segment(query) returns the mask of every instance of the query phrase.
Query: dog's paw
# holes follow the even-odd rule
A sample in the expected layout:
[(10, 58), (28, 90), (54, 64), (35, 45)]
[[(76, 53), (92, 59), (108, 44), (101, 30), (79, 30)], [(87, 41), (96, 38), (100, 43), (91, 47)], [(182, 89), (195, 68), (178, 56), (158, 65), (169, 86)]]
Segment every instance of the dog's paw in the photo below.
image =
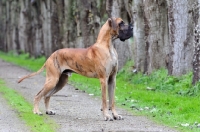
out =
[(41, 115), (39, 116), (44, 115), (40, 112), (34, 112), (34, 114)]
[(107, 121), (113, 121), (113, 118), (109, 115), (108, 115), (104, 117), (104, 120)]
[(116, 120), (124, 120), (124, 118), (120, 115), (114, 115), (113, 113), (113, 118)]
[(53, 111), (46, 111), (46, 114), (49, 115), (54, 115), (57, 114)]

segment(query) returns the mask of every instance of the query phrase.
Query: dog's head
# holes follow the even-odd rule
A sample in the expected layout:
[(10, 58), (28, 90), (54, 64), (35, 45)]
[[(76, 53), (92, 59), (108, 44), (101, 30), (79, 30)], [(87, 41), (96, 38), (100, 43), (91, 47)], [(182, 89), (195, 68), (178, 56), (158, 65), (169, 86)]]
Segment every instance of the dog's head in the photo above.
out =
[(108, 21), (111, 28), (112, 26), (112, 34), (118, 38), (122, 41), (124, 41), (130, 38), (131, 37), (133, 37), (133, 28), (132, 24), (126, 25), (128, 24), (125, 24), (123, 20), (120, 18), (109, 18)]

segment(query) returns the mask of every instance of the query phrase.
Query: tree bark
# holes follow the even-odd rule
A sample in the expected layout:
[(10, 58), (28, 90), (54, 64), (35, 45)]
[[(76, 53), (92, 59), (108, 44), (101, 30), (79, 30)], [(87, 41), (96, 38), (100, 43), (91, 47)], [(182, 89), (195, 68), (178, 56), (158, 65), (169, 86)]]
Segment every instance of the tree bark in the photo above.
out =
[(194, 28), (196, 24), (197, 21), (195, 17), (198, 12), (194, 12), (193, 9), (192, 5), (198, 1), (196, 0), (169, 0), (169, 10), (168, 14), (169, 18), (169, 30), (170, 34), (169, 34), (171, 50), (170, 64), (169, 68), (170, 74), (179, 76), (180, 75), (187, 73), (187, 72), (192, 70), (192, 60), (193, 52), (194, 48), (192, 44), (194, 35), (193, 37)]
[(19, 5), (16, 0), (12, 0), (14, 1), (6, 1), (6, 17), (5, 15), (6, 19), (6, 39), (5, 41), (7, 50), (9, 51), (10, 50), (19, 48), (19, 39), (17, 38), (18, 36), (18, 23), (17, 19), (19, 16)]
[(200, 0), (199, 1), (193, 4), (193, 8), (192, 9), (194, 10), (190, 10), (193, 12), (194, 17), (198, 22), (198, 23), (195, 28), (194, 31), (194, 39), (193, 44), (194, 48), (193, 61), (192, 59), (193, 63), (192, 63), (193, 65), (193, 73), (192, 84), (195, 85), (198, 81), (199, 83), (200, 77), (200, 26), (199, 28), (200, 18), (198, 13), (199, 11), (199, 7), (198, 9), (200, 1)]
[(0, 32), (1, 30), (0, 37), (0, 43), (1, 41), (0, 46), (0, 50), (7, 52), (8, 51), (7, 48), (5, 36), (6, 32), (6, 0), (1, 0), (0, 3), (0, 15), (1, 13), (0, 18)]
[(133, 50), (134, 56), (135, 66), (137, 70), (143, 72), (143, 73), (147, 72), (147, 68), (145, 63), (147, 63), (146, 48), (146, 44), (148, 47), (148, 43), (146, 43), (146, 36), (149, 34), (145, 34), (145, 29), (148, 30), (149, 30), (149, 28), (148, 26), (143, 23), (145, 23), (144, 18), (145, 14), (144, 13), (144, 5), (142, 0), (134, 0), (134, 5), (133, 9), (134, 15), (134, 37)]
[(194, 32), (194, 45), (195, 51), (194, 49), (193, 64), (193, 77), (192, 84), (194, 85), (199, 81), (200, 77), (200, 29), (199, 25), (197, 25)]
[(168, 22), (167, 24), (168, 19), (166, 13), (167, 15), (167, 4), (165, 0), (153, 1), (152, 0), (148, 1), (141, 1), (137, 0), (136, 2), (135, 0), (135, 19), (136, 17), (134, 28), (134, 50), (135, 56), (136, 68), (144, 73), (151, 73), (154, 69), (158, 69), (166, 66), (166, 58), (169, 51), (168, 38)]
[(194, 6), (197, 6), (197, 0), (151, 0), (147, 1), (143, 0), (134, 0), (134, 48), (133, 48), (135, 64), (136, 68), (144, 73), (151, 73), (154, 69), (158, 69), (164, 67), (168, 69), (169, 74), (178, 76), (186, 73), (192, 70), (192, 60), (193, 52), (194, 48), (192, 44), (194, 27), (198, 21), (198, 17), (199, 13)]

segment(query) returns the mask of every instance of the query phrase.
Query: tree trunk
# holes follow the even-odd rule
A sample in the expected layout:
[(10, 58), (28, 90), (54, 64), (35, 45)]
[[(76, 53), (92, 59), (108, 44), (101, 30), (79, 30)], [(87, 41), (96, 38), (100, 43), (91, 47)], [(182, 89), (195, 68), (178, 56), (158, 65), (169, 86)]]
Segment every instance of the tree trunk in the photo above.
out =
[(194, 18), (199, 20), (196, 21), (198, 21), (198, 25), (196, 25), (194, 32), (194, 39), (193, 43), (194, 47), (193, 64), (192, 62), (193, 66), (193, 75), (192, 84), (195, 85), (198, 81), (199, 83), (200, 77), (200, 26), (199, 28), (200, 18), (198, 13), (199, 11), (199, 7), (198, 9), (200, 1), (199, 1), (195, 3), (194, 2), (192, 13), (193, 11)]
[(19, 39), (16, 37), (20, 36), (18, 34), (18, 23), (17, 19), (19, 16), (19, 6), (16, 0), (12, 0), (14, 1), (6, 1), (6, 43), (7, 47), (6, 45), (8, 51), (11, 50), (19, 48)]
[(197, 21), (195, 17), (198, 12), (194, 12), (193, 7), (197, 0), (169, 0), (169, 9), (168, 13), (169, 19), (169, 31), (171, 51), (170, 56), (171, 54), (170, 60), (170, 64), (169, 68), (170, 74), (175, 75), (181, 75), (186, 73), (191, 70), (192, 70), (192, 60), (194, 47), (193, 46), (193, 31)]
[[(145, 34), (147, 35), (145, 49), (147, 50), (146, 53), (146, 64), (148, 73), (151, 73), (153, 70), (158, 69), (166, 65), (166, 56), (169, 52), (169, 48), (168, 33), (168, 25), (167, 21), (168, 21), (167, 15), (163, 15), (166, 14), (167, 14), (167, 7), (166, 9), (167, 4), (165, 0), (161, 0), (157, 1), (146, 1), (144, 2), (145, 14), (144, 23), (145, 21)], [(162, 59), (159, 58), (164, 58)]]
[(0, 3), (0, 32), (1, 30), (0, 37), (0, 43), (1, 41), (0, 46), (0, 50), (5, 51), (6, 53), (7, 49), (6, 41), (5, 37), (6, 31), (6, 0), (1, 0)]
[(199, 81), (200, 77), (200, 27), (198, 26), (196, 26), (194, 33), (194, 47), (195, 49), (193, 59), (193, 79), (192, 83), (193, 85), (197, 83)]
[(41, 6), (39, 2), (37, 0), (35, 3), (31, 3), (31, 8), (32, 10), (31, 15), (32, 13), (32, 18), (31, 22), (33, 27), (32, 28), (32, 38), (31, 36), (32, 40), (33, 50), (32, 56), (37, 57), (42, 56), (40, 55), (44, 55), (44, 50), (41, 49), (44, 49), (43, 40), (43, 36), (42, 23), (42, 19), (40, 15), (41, 13)]
[[(30, 8), (28, 1), (20, 0), (19, 2), (20, 6), (19, 21), (18, 28), (19, 26), (19, 34), (20, 46), (20, 50), (27, 52), (30, 52), (31, 49), (30, 48), (29, 38), (31, 38), (28, 36), (31, 36), (31, 30), (30, 32), (31, 28), (30, 14), (30, 10), (29, 6)], [(14, 50), (13, 48), (12, 50)]]
[(133, 50), (134, 56), (135, 66), (139, 72), (140, 71), (144, 73), (147, 72), (147, 67), (145, 63), (147, 63), (146, 48), (145, 48), (148, 43), (146, 43), (146, 36), (149, 34), (145, 34), (145, 30), (147, 32), (146, 30), (149, 30), (149, 28), (148, 26), (143, 23), (145, 23), (144, 18), (145, 17), (144, 10), (144, 5), (142, 0), (134, 0), (134, 5), (133, 9), (134, 17), (134, 37)]
[(147, 1), (143, 0), (134, 0), (134, 20), (135, 18), (134, 27), (134, 47), (133, 52), (134, 50), (135, 65), (138, 70), (144, 73), (151, 73), (154, 69), (158, 69), (164, 67), (168, 69), (169, 74), (176, 75), (181, 75), (186, 73), (192, 69), (192, 62), (193, 50), (194, 48), (192, 44), (193, 38), (193, 34), (194, 26), (196, 25), (199, 13), (194, 6), (196, 6), (199, 4), (194, 4), (198, 1), (196, 0), (151, 0)]
[(168, 52), (169, 54), (168, 35), (168, 25), (167, 21), (168, 19), (166, 13), (167, 15), (167, 4), (165, 0), (154, 1), (152, 0), (148, 1), (144, 1), (136, 0), (135, 3), (135, 19), (136, 17), (134, 28), (134, 48), (136, 68), (144, 73), (151, 73), (154, 69), (158, 69), (166, 66), (166, 59)]
[(53, 50), (52, 49), (52, 39), (51, 24), (52, 21), (51, 20), (52, 4), (52, 0), (44, 0), (46, 1), (41, 1), (41, 16), (43, 19), (42, 23), (43, 39), (44, 46), (45, 52), (45, 56), (47, 57), (51, 54)]

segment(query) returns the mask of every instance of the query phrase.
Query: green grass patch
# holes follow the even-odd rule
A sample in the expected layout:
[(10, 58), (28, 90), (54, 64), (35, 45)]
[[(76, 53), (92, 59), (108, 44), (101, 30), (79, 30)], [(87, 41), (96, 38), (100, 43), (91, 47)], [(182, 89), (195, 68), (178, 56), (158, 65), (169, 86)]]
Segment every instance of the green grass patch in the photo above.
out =
[(9, 105), (16, 110), (19, 117), (21, 119), (25, 122), (28, 127), (29, 125), (30, 130), (34, 132), (52, 132), (56, 131), (57, 125), (50, 119), (46, 116), (45, 115), (43, 116), (34, 115), (32, 112), (33, 107), (32, 106), (30, 103), (25, 100), (23, 96), (22, 96), (14, 90), (10, 88), (7, 87), (5, 83), (1, 78), (0, 80), (0, 92), (7, 101)]
[(99, 96), (101, 95), (100, 84), (99, 80), (94, 78), (87, 78), (87, 77), (76, 74), (73, 74), (72, 77), (69, 78), (69, 83), (75, 87), (86, 92), (90, 94), (94, 94), (95, 96)]
[(193, 132), (200, 131), (200, 128), (197, 128), (197, 126), (200, 122), (200, 117), (197, 116), (200, 109), (200, 103), (199, 99), (200, 99), (199, 87), (200, 83), (192, 87), (192, 73), (187, 74), (179, 77), (170, 76), (167, 74), (167, 70), (163, 69), (158, 70), (149, 75), (139, 73), (135, 74), (132, 72), (132, 68), (133, 63), (129, 62), (118, 74), (117, 79), (118, 80), (117, 85), (117, 89), (116, 93), (117, 97), (117, 102), (121, 104), (118, 105), (124, 105), (124, 107), (131, 109), (135, 111), (139, 114), (144, 114), (157, 122), (168, 125), (169, 126), (174, 127), (182, 131)]
[(30, 59), (30, 55), (27, 53), (21, 54), (19, 55), (14, 52), (5, 53), (0, 51), (0, 58), (4, 60), (13, 64), (18, 65), (22, 67), (32, 71), (36, 71), (41, 68), (44, 63), (46, 59), (45, 57), (41, 57), (36, 59), (32, 57)]
[[(153, 120), (158, 123), (166, 125), (177, 129), (181, 131), (190, 132), (195, 132), (200, 130), (197, 126), (200, 125), (200, 118), (199, 114), (200, 108), (200, 94), (199, 90), (200, 86), (200, 83), (198, 83), (194, 86), (191, 85), (192, 73), (189, 73), (180, 77), (169, 76), (167, 73), (167, 70), (163, 69), (158, 70), (149, 75), (147, 75), (140, 73), (133, 73), (132, 70), (133, 63), (129, 61), (124, 68), (118, 72), (117, 78), (116, 89), (116, 93), (115, 97), (117, 105), (126, 109), (136, 114), (141, 115), (145, 115)], [(87, 92), (87, 93), (92, 94), (99, 96), (101, 95), (99, 79), (92, 79), (88, 78), (75, 74), (74, 73), (70, 79), (70, 83), (76, 87)], [(12, 54), (8, 55), (0, 52), (0, 57), (7, 61), (13, 62), (13, 60), (23, 61), (19, 63), (17, 62), (14, 63), (16, 64), (29, 69), (34, 69), (38, 70), (42, 66), (45, 61), (45, 58), (33, 60), (28, 58), (28, 54), (27, 57), (23, 58), (24, 55), (16, 56)], [(27, 65), (33, 66), (35, 68), (28, 68)]]

